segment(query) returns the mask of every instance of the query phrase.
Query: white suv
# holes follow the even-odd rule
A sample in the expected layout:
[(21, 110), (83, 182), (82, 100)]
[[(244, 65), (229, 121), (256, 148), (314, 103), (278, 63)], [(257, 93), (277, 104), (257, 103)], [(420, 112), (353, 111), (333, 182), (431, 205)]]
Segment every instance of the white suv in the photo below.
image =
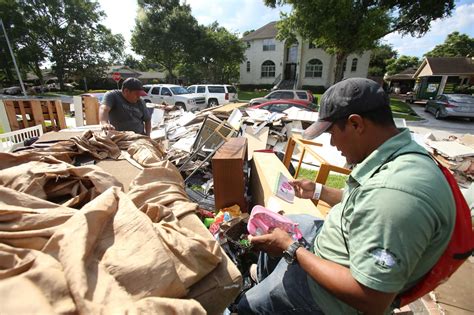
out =
[(147, 96), (142, 97), (145, 102), (160, 104), (166, 103), (167, 104), (175, 105), (187, 111), (203, 109), (207, 106), (205, 97), (198, 95), (194, 94), (190, 94), (186, 89), (178, 85), (164, 84), (160, 84), (158, 85), (144, 85), (144, 89), (147, 93)]
[(226, 104), (232, 102), (237, 101), (238, 99), (237, 91), (235, 87), (231, 85), (219, 85), (216, 84), (212, 85), (192, 85), (187, 88), (190, 93), (195, 93), (199, 95), (204, 96), (209, 107)]

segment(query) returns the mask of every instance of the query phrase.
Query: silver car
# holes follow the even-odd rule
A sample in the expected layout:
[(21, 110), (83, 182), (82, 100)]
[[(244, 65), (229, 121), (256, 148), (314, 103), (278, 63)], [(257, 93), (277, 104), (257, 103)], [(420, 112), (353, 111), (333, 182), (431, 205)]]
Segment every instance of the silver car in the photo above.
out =
[(270, 93), (262, 98), (255, 98), (250, 100), (249, 104), (252, 106), (258, 105), (272, 100), (287, 99), (302, 100), (317, 103), (317, 98), (313, 96), (312, 91), (300, 90), (275, 90)]
[(434, 114), (436, 119), (440, 119), (448, 117), (463, 117), (468, 118), (472, 121), (474, 121), (474, 97), (470, 95), (462, 94), (442, 94), (438, 96), (437, 95), (436, 99), (428, 101), (425, 107), (425, 112), (430, 112)]

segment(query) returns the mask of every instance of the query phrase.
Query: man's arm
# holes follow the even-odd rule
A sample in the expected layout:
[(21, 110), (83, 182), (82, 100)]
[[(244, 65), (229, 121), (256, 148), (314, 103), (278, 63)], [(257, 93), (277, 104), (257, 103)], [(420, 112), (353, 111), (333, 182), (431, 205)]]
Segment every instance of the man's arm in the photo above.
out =
[[(342, 301), (351, 306), (367, 314), (381, 314), (389, 307), (397, 293), (386, 293), (371, 289), (361, 284), (351, 274), (350, 269), (333, 262), (318, 257), (304, 248), (300, 247), (296, 253), (296, 259), (299, 264), (311, 277), (315, 281), (329, 292)], [(291, 237), (283, 230), (276, 228), (272, 233), (261, 236), (251, 237), (250, 239), (255, 249), (262, 250), (273, 256), (281, 256), (283, 252), (293, 241)]]
[[(296, 180), (289, 183), (295, 188), (295, 195), (300, 198), (307, 199), (312, 199), (315, 189), (316, 184), (309, 180)], [(323, 185), (320, 197), (320, 201), (321, 200), (327, 203), (331, 206), (340, 203), (342, 199), (343, 191), (339, 189), (333, 188)]]
[(109, 123), (109, 117), (110, 107), (106, 106), (105, 104), (101, 104), (99, 108), (99, 120), (100, 124), (104, 130), (115, 130), (115, 127)]
[(148, 136), (150, 136), (152, 124), (151, 126), (151, 120), (147, 120), (149, 121), (145, 121), (145, 134)]

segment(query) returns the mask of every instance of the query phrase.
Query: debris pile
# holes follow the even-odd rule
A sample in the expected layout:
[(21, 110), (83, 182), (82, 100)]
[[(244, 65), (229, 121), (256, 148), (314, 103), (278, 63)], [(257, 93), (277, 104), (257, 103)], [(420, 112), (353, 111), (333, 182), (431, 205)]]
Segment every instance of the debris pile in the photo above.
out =
[(467, 134), (461, 137), (450, 136), (446, 139), (438, 139), (432, 134), (428, 134), (425, 141), (428, 146), (428, 148), (441, 163), (452, 171), (459, 185), (464, 188), (468, 188), (474, 180), (474, 135)]
[(247, 103), (230, 103), (230, 104), (208, 108), (198, 112), (186, 112), (181, 109), (178, 110), (171, 106), (154, 105), (154, 108), (148, 104), (153, 110), (151, 139), (160, 140), (167, 154), (167, 158), (178, 167), (185, 180), (187, 192), (190, 198), (204, 209), (214, 211), (213, 184), (213, 179), (211, 167), (211, 159), (220, 147), (232, 137), (247, 137), (247, 161), (251, 160), (254, 151), (263, 150), (272, 150), (283, 156), (288, 138), (296, 133), (300, 133), (311, 124), (318, 119), (318, 112), (295, 107), (290, 107), (281, 112), (274, 112), (263, 109), (255, 109), (249, 108)]

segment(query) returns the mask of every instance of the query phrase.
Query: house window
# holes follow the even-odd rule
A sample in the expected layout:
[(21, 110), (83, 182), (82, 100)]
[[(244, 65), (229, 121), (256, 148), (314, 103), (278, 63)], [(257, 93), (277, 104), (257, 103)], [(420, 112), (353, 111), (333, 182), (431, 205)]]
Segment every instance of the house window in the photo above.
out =
[(263, 51), (275, 51), (275, 40), (273, 39), (264, 39), (263, 42)]
[(315, 78), (316, 77), (321, 77), (322, 75), (323, 64), (322, 63), (319, 59), (311, 59), (306, 65), (305, 73), (305, 77)]
[(347, 71), (346, 70), (347, 62), (347, 57), (344, 61), (342, 68), (343, 72)]
[(309, 49), (313, 49), (317, 48), (315, 44), (311, 42), (309, 44)]
[(246, 44), (247, 44), (247, 48), (250, 48), (251, 46), (251, 45), (250, 41), (247, 41)]
[(357, 66), (358, 60), (359, 59), (355, 58), (352, 61), (351, 68), (351, 72), (355, 72), (357, 70)]
[(268, 60), (264, 62), (263, 62), (261, 70), (261, 76), (262, 78), (266, 78), (275, 77), (275, 63), (269, 60)]
[(246, 66), (246, 71), (249, 72), (250, 72), (250, 61), (247, 61)]

